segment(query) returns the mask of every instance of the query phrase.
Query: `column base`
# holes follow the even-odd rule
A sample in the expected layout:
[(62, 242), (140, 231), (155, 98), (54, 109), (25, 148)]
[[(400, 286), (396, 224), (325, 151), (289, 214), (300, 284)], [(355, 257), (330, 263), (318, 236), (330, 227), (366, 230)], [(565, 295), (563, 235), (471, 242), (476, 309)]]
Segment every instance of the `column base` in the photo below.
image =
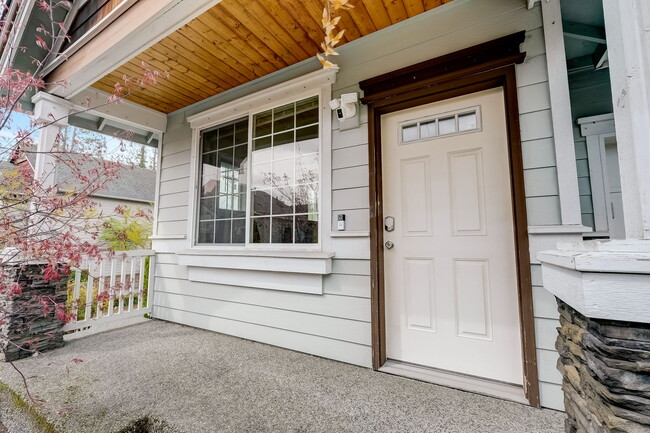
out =
[(650, 324), (606, 320), (590, 319), (584, 316), (564, 302), (558, 299), (561, 326), (556, 344), (560, 357), (557, 367), (564, 377), (562, 386), (565, 397), (565, 409), (567, 414), (566, 433), (650, 433)]
[[(36, 353), (58, 348), (64, 346), (63, 333), (64, 322), (57, 318), (54, 310), (53, 303), (64, 305), (67, 299), (67, 279), (56, 281), (44, 281), (42, 273), (42, 267), (37, 264), (29, 264), (22, 267), (18, 265), (3, 266), (9, 281), (16, 281), (22, 286), (22, 294), (12, 296), (0, 295), (0, 305), (6, 317), (3, 318), (4, 324), (0, 326), (0, 361), (13, 361), (31, 356)], [(38, 301), (44, 298), (48, 299), (48, 310)]]

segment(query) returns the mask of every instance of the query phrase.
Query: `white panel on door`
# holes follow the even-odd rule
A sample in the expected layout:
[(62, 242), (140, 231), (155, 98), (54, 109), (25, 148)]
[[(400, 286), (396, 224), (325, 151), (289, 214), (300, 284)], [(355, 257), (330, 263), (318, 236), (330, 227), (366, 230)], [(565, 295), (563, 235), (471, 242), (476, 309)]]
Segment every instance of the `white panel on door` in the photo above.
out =
[(404, 258), (404, 283), (406, 298), (406, 315), (407, 327), (414, 330), (419, 330), (432, 332), (436, 332), (435, 296), (434, 279), (434, 263), (433, 259), (420, 258)]
[(457, 236), (478, 235), (486, 235), (485, 208), (482, 153), (482, 149), (473, 149), (468, 151), (450, 152), (448, 156), (450, 199), (450, 208), (452, 215), (452, 233)]
[(489, 275), (488, 260), (472, 259), (454, 259), (454, 286), (456, 302), (456, 316), (458, 335), (464, 337), (491, 340), (492, 330), (492, 324), (490, 302)]
[(428, 155), (423, 157), (403, 160), (401, 162), (401, 186), (402, 208), (402, 222), (404, 236), (431, 236), (431, 201), (430, 186), (431, 182), (430, 175), (430, 159)]

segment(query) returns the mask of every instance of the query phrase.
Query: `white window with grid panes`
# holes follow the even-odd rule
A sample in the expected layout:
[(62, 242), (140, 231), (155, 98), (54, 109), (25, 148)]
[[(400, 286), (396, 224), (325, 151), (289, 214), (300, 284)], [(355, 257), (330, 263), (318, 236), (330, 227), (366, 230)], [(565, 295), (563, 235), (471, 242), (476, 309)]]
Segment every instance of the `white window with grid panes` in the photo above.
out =
[(320, 118), (321, 104), (318, 94), (260, 111), (201, 131), (200, 136), (198, 205), (195, 229), (195, 245), (213, 245), (266, 246), (292, 245), (315, 246), (319, 244), (319, 235), (321, 175), (321, 122)]

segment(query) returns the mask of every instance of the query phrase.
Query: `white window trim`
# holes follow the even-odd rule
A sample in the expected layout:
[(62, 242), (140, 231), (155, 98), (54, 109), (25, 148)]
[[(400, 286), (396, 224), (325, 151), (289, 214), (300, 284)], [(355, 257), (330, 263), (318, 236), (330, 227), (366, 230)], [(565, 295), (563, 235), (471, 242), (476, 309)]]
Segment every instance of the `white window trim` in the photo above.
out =
[[(336, 75), (334, 71), (320, 70), (311, 73), (188, 117), (192, 132), (190, 164), (190, 187), (187, 231), (191, 246), (189, 251), (201, 251), (230, 254), (234, 251), (241, 251), (260, 256), (272, 256), (290, 251), (331, 251), (331, 240), (328, 235), (331, 229), (331, 144), (332, 116), (328, 105)], [(318, 244), (250, 244), (248, 237), (250, 218), (250, 189), (247, 190), (246, 245), (196, 245), (196, 229), (198, 220), (197, 207), (198, 201), (200, 150), (201, 132), (206, 129), (257, 113), (268, 109), (315, 95), (319, 95), (320, 105), (320, 191)], [(324, 260), (331, 260), (329, 255)]]

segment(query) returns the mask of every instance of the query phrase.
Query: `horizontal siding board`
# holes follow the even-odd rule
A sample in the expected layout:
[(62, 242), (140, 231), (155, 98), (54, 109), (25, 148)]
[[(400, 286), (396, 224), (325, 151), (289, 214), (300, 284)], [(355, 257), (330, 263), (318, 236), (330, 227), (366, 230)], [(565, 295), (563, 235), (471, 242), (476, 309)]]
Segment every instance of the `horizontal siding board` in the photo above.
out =
[(548, 138), (553, 136), (553, 131), (551, 114), (551, 110), (541, 110), (543, 111), (538, 111), (521, 115), (520, 116), (521, 137), (522, 141), (534, 140)]
[(578, 180), (579, 193), (580, 195), (591, 196), (591, 187), (590, 178), (580, 177)]
[(586, 142), (586, 140), (582, 139), (581, 140), (577, 140), (575, 141), (575, 145), (576, 159), (587, 159), (588, 157)]
[(562, 411), (564, 411), (564, 395), (560, 385), (552, 383), (540, 382), (540, 398), (541, 406), (547, 408)]
[(186, 191), (178, 193), (169, 194), (161, 195), (159, 199), (159, 209), (174, 207), (181, 205), (187, 206), (189, 201), (189, 193), (186, 189)]
[(361, 321), (370, 322), (370, 300), (361, 298), (338, 296), (329, 294), (321, 295), (314, 295), (291, 292), (287, 292), (212, 284), (208, 283), (192, 282), (162, 278), (156, 281), (156, 291), (160, 292), (194, 296), (209, 299), (257, 305), (291, 311), (296, 311)]
[(336, 255), (337, 258), (348, 259), (370, 259), (370, 238), (334, 238), (331, 240), (332, 250)]
[(526, 57), (523, 63), (516, 66), (516, 77), (518, 86), (526, 86), (539, 83), (546, 82), (548, 81), (547, 63), (545, 54), (533, 57)]
[(365, 187), (369, 186), (369, 170), (368, 166), (357, 166), (359, 167), (354, 167), (335, 170), (332, 171), (332, 189), (354, 188), (359, 187)]
[(332, 231), (336, 231), (338, 222), (337, 217), (339, 214), (345, 215), (346, 227), (346, 231), (362, 231), (367, 232), (371, 228), (369, 227), (370, 215), (368, 209), (356, 209), (354, 210), (332, 211)]
[(340, 295), (370, 298), (370, 277), (361, 275), (346, 275), (332, 274), (325, 277), (323, 282), (324, 288), (324, 293)]
[(166, 293), (158, 293), (154, 299), (155, 305), (185, 311), (226, 319), (233, 320), (329, 338), (365, 345), (370, 345), (371, 332), (369, 323), (292, 311), (280, 310), (263, 306), (237, 303)]
[(185, 164), (176, 166), (165, 169), (161, 169), (161, 173), (160, 175), (161, 181), (176, 180), (174, 179), (186, 178), (189, 176), (190, 170), (190, 163)]
[(189, 163), (190, 159), (190, 149), (186, 150), (162, 157), (161, 166), (162, 169), (166, 169), (171, 167)]
[(530, 169), (524, 171), (524, 175), (525, 191), (526, 197), (549, 196), (559, 194), (557, 179), (557, 171), (556, 167), (545, 167), (547, 168)]
[(164, 253), (157, 253), (156, 255), (156, 259), (155, 259), (157, 264), (171, 264), (175, 265), (178, 264), (178, 257), (176, 254)]
[(286, 348), (365, 367), (371, 367), (371, 348), (368, 346), (301, 333), (238, 321), (223, 319), (217, 317), (159, 307), (154, 307), (153, 316), (159, 319), (180, 323), (190, 326), (210, 330)]
[(360, 209), (369, 209), (369, 187), (360, 187), (358, 188), (351, 188), (340, 190), (334, 190), (332, 193), (332, 209), (335, 210)]
[(158, 215), (158, 222), (175, 221), (187, 221), (188, 211), (188, 206), (176, 206), (178, 207), (164, 208), (160, 209)]
[(528, 225), (556, 225), (561, 223), (559, 200), (559, 196), (550, 196), (546, 197), (531, 197), (526, 199), (527, 213)]
[(332, 148), (333, 150), (368, 144), (368, 127), (360, 127), (343, 131), (334, 130), (332, 133)]
[(164, 181), (160, 183), (160, 195), (172, 194), (176, 193), (180, 193), (189, 191), (189, 177), (168, 181)]
[(537, 264), (531, 264), (531, 281), (533, 286), (543, 286), (542, 277), (541, 265)]
[(155, 271), (156, 277), (163, 278), (168, 278), (188, 280), (188, 270), (187, 266), (180, 266), (176, 264), (161, 263), (157, 256), (156, 260)]
[(550, 97), (548, 82), (543, 82), (517, 88), (518, 89), (518, 96), (519, 112), (523, 114), (537, 111), (546, 110), (551, 108)]
[(559, 327), (559, 319), (535, 318), (535, 330), (537, 345), (537, 349), (555, 350), (555, 344), (558, 333), (556, 328)]
[(337, 169), (364, 165), (368, 165), (368, 145), (361, 145), (357, 146), (349, 147), (341, 149), (337, 149), (332, 152), (332, 169)]
[(533, 299), (534, 313), (536, 318), (558, 319), (559, 315), (557, 308), (557, 304), (554, 295), (552, 294), (541, 286), (533, 286)]
[(370, 276), (370, 262), (367, 260), (352, 260), (340, 259), (334, 258), (332, 265), (332, 272), (336, 274), (357, 275), (361, 275)]
[(187, 221), (174, 221), (170, 222), (160, 221), (158, 224), (158, 235), (171, 235), (186, 234), (187, 230)]
[(546, 53), (543, 29), (540, 25), (540, 27), (530, 30), (526, 32), (525, 39), (521, 47), (521, 52), (526, 52), (527, 56), (533, 57)]
[(537, 349), (538, 370), (539, 374), (539, 380), (545, 382), (549, 383), (562, 384), (562, 376), (557, 367), (557, 362), (559, 358), (558, 352), (554, 350), (553, 351), (541, 349)]
[(588, 160), (584, 159), (581, 159), (576, 161), (577, 167), (577, 173), (578, 177), (589, 177), (590, 174)]
[(535, 140), (522, 142), (522, 152), (524, 169), (527, 169), (556, 166), (554, 142), (552, 138), (547, 138), (545, 139)]

